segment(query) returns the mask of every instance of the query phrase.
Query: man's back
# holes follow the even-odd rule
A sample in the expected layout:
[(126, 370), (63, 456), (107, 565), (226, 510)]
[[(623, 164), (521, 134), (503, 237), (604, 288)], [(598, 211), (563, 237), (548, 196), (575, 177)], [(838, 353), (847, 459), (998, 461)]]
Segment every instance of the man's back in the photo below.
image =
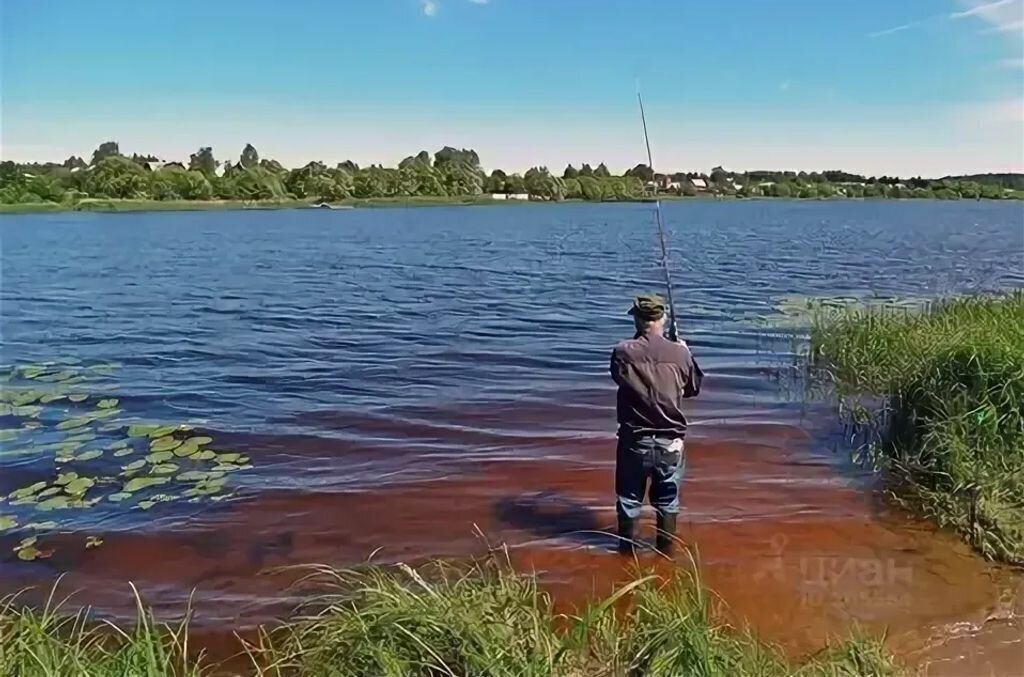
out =
[(699, 394), (703, 374), (686, 345), (670, 341), (658, 333), (647, 333), (619, 343), (612, 352), (610, 369), (612, 378), (618, 384), (617, 413), (620, 429), (637, 435), (661, 433), (683, 437), (688, 424), (682, 410), (682, 399)]

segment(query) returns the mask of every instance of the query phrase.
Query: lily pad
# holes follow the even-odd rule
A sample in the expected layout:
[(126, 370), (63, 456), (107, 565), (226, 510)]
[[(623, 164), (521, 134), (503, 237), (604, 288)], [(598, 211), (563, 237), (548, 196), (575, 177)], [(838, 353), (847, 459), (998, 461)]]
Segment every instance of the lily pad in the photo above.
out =
[(208, 450), (203, 450), (193, 454), (189, 456), (190, 460), (203, 461), (211, 460), (217, 457), (216, 451)]
[(176, 477), (176, 480), (184, 482), (201, 481), (208, 480), (211, 473), (204, 471), (193, 470), (182, 473)]
[(163, 463), (173, 458), (174, 454), (169, 451), (157, 451), (146, 456), (146, 460), (150, 463), (155, 465)]
[(192, 456), (198, 452), (198, 447), (197, 447), (186, 442), (174, 450), (174, 455), (181, 458)]
[(92, 460), (98, 458), (102, 456), (104, 452), (101, 450), (90, 450), (76, 456), (74, 460), (82, 462)]
[(80, 496), (85, 494), (91, 487), (95, 485), (95, 481), (91, 478), (85, 477), (80, 477), (68, 483), (64, 488), (65, 492), (71, 495)]
[(137, 507), (143, 510), (147, 510), (153, 507), (157, 502), (150, 500), (140, 501), (137, 505)]
[(30, 379), (34, 379), (46, 373), (47, 370), (45, 366), (32, 365), (29, 365), (21, 367), (21, 374), (23, 378)]
[(84, 401), (88, 398), (88, 394), (84, 393), (74, 393), (69, 395), (68, 394), (68, 399), (72, 402), (79, 403)]
[(133, 493), (139, 491), (148, 487), (160, 485), (170, 481), (170, 477), (139, 477), (131, 480), (125, 484), (124, 491), (128, 493)]
[(159, 426), (138, 424), (139, 425), (131, 425), (128, 430), (128, 437), (143, 437), (148, 436), (150, 432), (157, 430)]
[(63, 400), (66, 396), (60, 393), (53, 393), (42, 396), (39, 401), (43, 404), (47, 404), (58, 401)]
[(114, 409), (99, 409), (92, 412), (88, 415), (94, 420), (100, 420), (112, 417), (122, 413), (122, 410), (118, 409)]
[(85, 545), (87, 549), (90, 549), (98, 547), (103, 544), (104, 540), (100, 537), (94, 536), (90, 536), (86, 538), (86, 543)]
[(5, 429), (0, 431), (0, 442), (7, 442), (16, 439), (19, 433), (19, 429)]
[(74, 472), (70, 472), (66, 473), (60, 473), (55, 481), (56, 485), (62, 486), (66, 485), (75, 480), (79, 478), (78, 473)]
[(174, 463), (167, 463), (154, 466), (150, 471), (152, 474), (159, 475), (172, 474), (177, 471), (179, 466)]
[(18, 558), (24, 561), (33, 561), (40, 558), (45, 558), (50, 556), (50, 552), (43, 552), (31, 546), (17, 550), (17, 554)]
[(113, 450), (124, 448), (129, 446), (129, 442), (126, 440), (119, 440), (114, 442), (109, 446)]
[(36, 509), (45, 512), (57, 509), (63, 509), (69, 507), (69, 498), (65, 496), (55, 496), (37, 504)]
[(73, 418), (59, 422), (56, 426), (58, 430), (67, 430), (82, 427), (92, 423), (92, 418), (87, 416), (83, 416), (79, 417)]
[(44, 498), (52, 496), (58, 494), (62, 491), (62, 487), (54, 486), (55, 487), (50, 487), (44, 490), (37, 495), (37, 498)]
[(119, 400), (115, 398), (110, 398), (101, 400), (97, 404), (98, 409), (112, 409), (118, 405)]
[(27, 405), (23, 406), (17, 406), (13, 408), (13, 415), (23, 418), (36, 418), (41, 412), (43, 407), (37, 406), (30, 406)]
[(14, 517), (4, 515), (0, 515), (0, 532), (11, 529), (17, 526), (18, 523)]
[(128, 499), (132, 497), (132, 493), (121, 492), (117, 492), (119, 493), (112, 494), (107, 497), (107, 500), (113, 502), (120, 502)]
[(175, 428), (174, 426), (159, 426), (150, 431), (147, 435), (151, 438), (157, 438), (164, 437), (170, 435), (174, 432)]
[(120, 423), (114, 422), (105, 424), (98, 429), (102, 431), (109, 432), (119, 430), (124, 426)]
[(129, 471), (138, 470), (146, 465), (146, 459), (141, 459), (132, 462), (124, 466), (122, 466), (123, 470)]
[(197, 436), (186, 439), (189, 444), (194, 444), (197, 446), (202, 446), (208, 444), (212, 442), (212, 438), (205, 436)]
[(216, 455), (217, 461), (220, 463), (233, 463), (237, 461), (243, 457), (241, 453), (220, 453)]
[(170, 451), (182, 445), (181, 441), (169, 436), (165, 436), (152, 440), (150, 447), (151, 451), (156, 452)]
[(116, 457), (123, 457), (132, 454), (135, 450), (131, 448), (119, 448), (112, 454)]
[(38, 536), (31, 536), (22, 539), (16, 548), (22, 548), (29, 547), (35, 545), (38, 541)]
[(34, 495), (46, 488), (47, 484), (46, 482), (38, 482), (33, 484), (16, 490), (9, 495), (9, 498), (14, 499), (20, 499)]
[(87, 430), (80, 431), (75, 431), (75, 433), (66, 438), (62, 444), (91, 441), (96, 438), (96, 434), (94, 432)]

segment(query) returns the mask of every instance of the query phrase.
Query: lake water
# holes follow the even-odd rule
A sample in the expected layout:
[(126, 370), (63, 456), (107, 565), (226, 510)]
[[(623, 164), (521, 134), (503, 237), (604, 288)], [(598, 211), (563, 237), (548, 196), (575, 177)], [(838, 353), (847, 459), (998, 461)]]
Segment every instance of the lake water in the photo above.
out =
[[(173, 616), (195, 587), (200, 626), (215, 632), (262, 622), (295, 601), (268, 570), (294, 563), (356, 564), (372, 554), (381, 562), (480, 553), (474, 525), (544, 575), (559, 599), (571, 600), (622, 578), (622, 564), (591, 531), (612, 527), (613, 387), (606, 372), (609, 348), (631, 332), (626, 310), (633, 294), (662, 287), (652, 206), (575, 204), (442, 208), (4, 216), (0, 221), (2, 363), (12, 366), (66, 360), (117, 367), (94, 382), (87, 405), (102, 396), (119, 398), (117, 421), (191, 425), (218, 449), (249, 455), (253, 468), (230, 473), (221, 501), (168, 501), (143, 510), (131, 501), (51, 512), (53, 557), (25, 562), (12, 554), (22, 532), (0, 535), (0, 592), (50, 581), (67, 571), (65, 584), (113, 616), (131, 611), (126, 582), (132, 579), (157, 608)], [(955, 538), (887, 507), (869, 476), (848, 462), (841, 428), (828, 404), (806, 399), (793, 378), (800, 341), (763, 323), (788, 296), (923, 297), (1024, 287), (1024, 214), (1018, 202), (673, 202), (665, 205), (681, 328), (708, 375), (704, 394), (694, 402), (682, 535), (699, 547), (708, 580), (737, 613), (796, 652), (812, 649), (855, 617), (876, 628), (888, 627), (902, 653), (950, 674), (985, 666), (1002, 671), (1022, 652), (1019, 579), (982, 562)], [(44, 406), (40, 427), (0, 446), (0, 494), (55, 477), (54, 452), (31, 450), (67, 434), (53, 426), (81, 406), (61, 400)], [(65, 464), (85, 474), (116, 476), (121, 461), (108, 450), (102, 458)], [(0, 515), (39, 521), (34, 505), (0, 505)], [(95, 423), (100, 443), (125, 437)], [(882, 579), (849, 573), (879, 566), (888, 572)], [(106, 539), (99, 548), (83, 548), (87, 534)]]

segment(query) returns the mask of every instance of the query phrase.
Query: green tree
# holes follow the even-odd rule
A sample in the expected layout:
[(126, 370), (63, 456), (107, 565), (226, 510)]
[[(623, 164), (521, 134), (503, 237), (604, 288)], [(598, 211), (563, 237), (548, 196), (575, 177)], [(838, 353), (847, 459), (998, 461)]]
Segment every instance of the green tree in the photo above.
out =
[(196, 170), (202, 172), (207, 178), (215, 176), (218, 164), (213, 155), (212, 147), (201, 147), (197, 152), (190, 155), (189, 170)]
[(593, 173), (594, 176), (600, 178), (607, 178), (611, 176), (610, 172), (603, 162), (598, 165), (598, 166)]
[(579, 171), (579, 177), (594, 177), (594, 171), (590, 165), (586, 163), (584, 163)]
[(271, 159), (260, 159), (259, 166), (271, 172), (281, 175), (286, 175), (288, 171), (279, 161)]
[(247, 169), (256, 168), (259, 164), (259, 155), (253, 144), (247, 144), (241, 153), (239, 163), (243, 168)]
[(579, 173), (572, 164), (568, 164), (563, 173), (562, 178), (565, 179), (575, 179), (579, 177)]
[(152, 174), (150, 184), (150, 195), (157, 199), (207, 200), (213, 196), (213, 188), (209, 181), (202, 172), (195, 170), (183, 170), (175, 168), (164, 168), (156, 171)]
[(506, 193), (506, 182), (507, 176), (503, 170), (495, 169), (487, 179), (484, 186), (484, 193), (497, 194)]
[(514, 173), (507, 176), (505, 182), (505, 189), (508, 194), (523, 194), (527, 192), (524, 178), (518, 174)]
[(780, 182), (774, 184), (771, 188), (773, 196), (781, 198), (791, 198), (794, 193), (793, 187), (788, 183), (784, 182)]
[(347, 172), (352, 175), (355, 175), (360, 169), (358, 165), (354, 162), (350, 160), (345, 161), (337, 164), (336, 168)]
[(136, 163), (120, 155), (107, 157), (99, 162), (89, 173), (87, 185), (89, 194), (99, 197), (120, 198), (126, 199), (145, 197), (149, 182), (149, 174)]
[(655, 180), (655, 173), (650, 167), (645, 164), (639, 164), (626, 172), (625, 176), (634, 176), (639, 178), (643, 182), (651, 182)]
[(111, 157), (120, 156), (119, 144), (115, 141), (108, 141), (100, 144), (94, 151), (92, 157), (91, 165), (96, 166), (105, 159)]
[(592, 176), (583, 176), (581, 175), (579, 179), (583, 199), (590, 201), (600, 201), (604, 199), (604, 191), (601, 182)]
[(231, 177), (234, 187), (234, 197), (243, 200), (262, 200), (281, 199), (286, 197), (286, 192), (279, 175), (259, 166), (255, 166), (250, 168), (238, 170)]
[(565, 193), (564, 194), (565, 198), (570, 199), (582, 199), (583, 197), (581, 182), (579, 178), (563, 178), (564, 188)]
[(68, 169), (79, 169), (79, 170), (87, 168), (88, 164), (80, 157), (76, 156), (71, 156), (65, 160), (62, 166)]

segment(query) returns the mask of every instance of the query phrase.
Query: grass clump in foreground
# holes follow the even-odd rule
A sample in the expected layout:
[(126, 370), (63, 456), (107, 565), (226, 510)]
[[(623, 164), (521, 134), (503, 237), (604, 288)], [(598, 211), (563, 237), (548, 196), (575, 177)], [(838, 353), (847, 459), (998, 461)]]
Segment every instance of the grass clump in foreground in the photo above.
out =
[[(777, 648), (761, 643), (750, 632), (733, 628), (718, 619), (715, 606), (696, 580), (684, 572), (670, 581), (653, 576), (639, 577), (608, 598), (573, 616), (558, 615), (534, 576), (515, 573), (505, 559), (493, 557), (461, 567), (437, 562), (416, 569), (403, 565), (344, 571), (318, 567), (311, 578), (330, 587), (310, 603), (316, 610), (260, 633), (258, 640), (245, 646), (251, 674), (270, 677), (592, 677), (764, 676), (841, 677), (892, 675), (896, 671), (877, 640), (853, 639), (797, 665), (787, 660)], [(222, 673), (189, 657), (187, 625), (173, 630), (153, 623), (140, 604), (137, 628), (129, 633), (103, 626), (86, 626), (82, 615), (59, 619), (55, 608), (37, 612), (8, 605), (0, 608), (0, 674), (23, 677), (135, 675), (197, 677)]]
[(136, 594), (138, 609), (135, 627), (126, 631), (107, 623), (97, 623), (89, 619), (88, 609), (69, 614), (63, 611), (64, 603), (55, 603), (53, 593), (42, 610), (38, 610), (18, 605), (16, 596), (0, 601), (0, 675), (23, 677), (199, 677), (206, 674), (202, 667), (202, 656), (191, 658), (188, 645), (188, 616), (177, 629), (155, 622), (150, 612), (145, 610)]
[(642, 677), (781, 675), (825, 676), (892, 675), (895, 669), (876, 640), (851, 640), (800, 665), (791, 664), (776, 647), (761, 643), (749, 631), (732, 628), (719, 619), (705, 589), (682, 569), (671, 581), (654, 576), (639, 576), (612, 595), (572, 616), (555, 614), (550, 597), (539, 588), (535, 576), (515, 573), (504, 559), (492, 557), (467, 567), (436, 562), (417, 569), (403, 565), (359, 571), (319, 570), (317, 574), (335, 589), (317, 600), (318, 611), (260, 639), (259, 646), (249, 647), (249, 654), (259, 674), (281, 677), (293, 675), (320, 675), (328, 677), (359, 675), (438, 677), (444, 676), (561, 677), (603, 676)]
[[(895, 496), (945, 526), (959, 530), (984, 556), (1024, 564), (1024, 290), (1000, 297), (958, 299), (931, 304), (919, 312), (877, 312), (854, 310), (818, 317), (811, 331), (811, 359), (837, 388), (840, 396), (873, 432), (868, 457), (895, 481)], [(884, 398), (880, 411), (867, 411), (857, 400), (862, 394)]]

